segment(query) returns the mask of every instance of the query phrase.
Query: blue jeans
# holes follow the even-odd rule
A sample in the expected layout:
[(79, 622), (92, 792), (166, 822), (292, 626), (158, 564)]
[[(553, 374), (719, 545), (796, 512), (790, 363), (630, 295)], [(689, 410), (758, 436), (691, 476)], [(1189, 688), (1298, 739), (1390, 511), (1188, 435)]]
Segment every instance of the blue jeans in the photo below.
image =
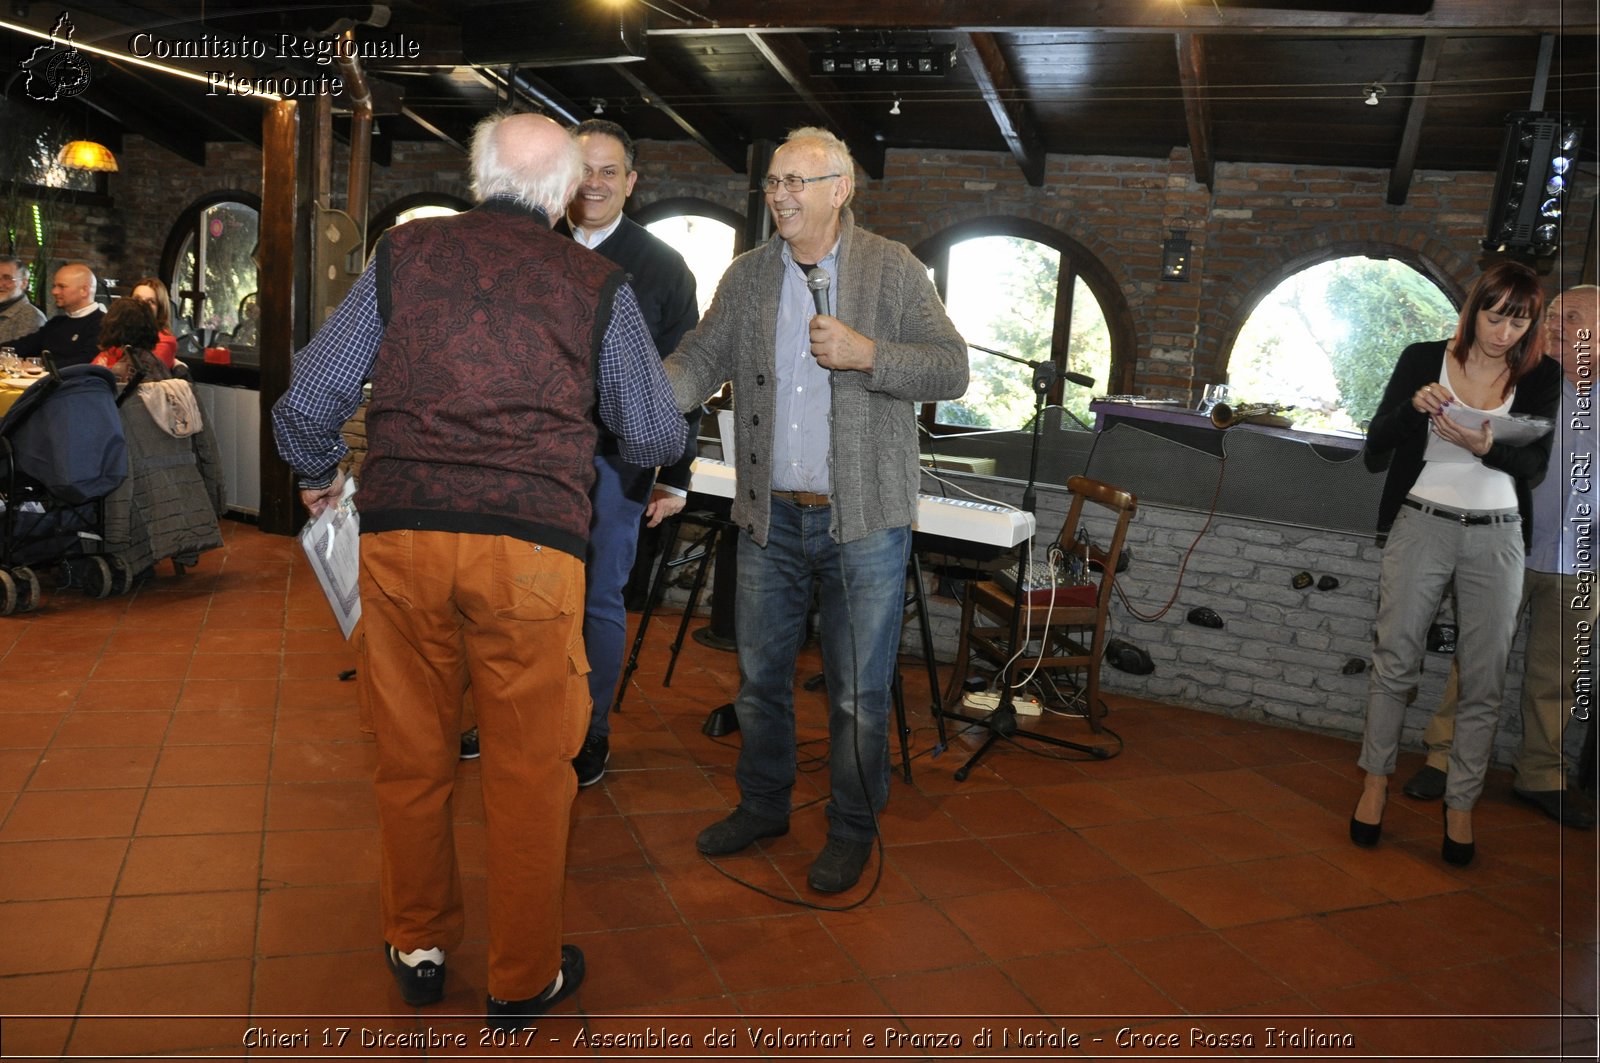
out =
[(820, 638), (829, 705), (830, 837), (865, 842), (875, 837), (875, 816), (887, 803), (890, 774), (888, 726), (892, 682), (903, 619), (906, 568), (912, 534), (908, 527), (881, 530), (849, 544), (838, 544), (829, 536), (830, 507), (805, 507), (774, 497), (768, 544), (761, 548), (745, 532), (739, 536), (735, 626), (741, 684), (735, 707), (743, 742), (736, 770), (742, 808), (767, 820), (787, 821), (797, 766), (793, 693), (798, 652), (804, 640), (814, 580), (820, 584)]
[(610, 736), (609, 712), (615, 697), (623, 663), (627, 624), (624, 591), (634, 561), (643, 511), (649, 502), (655, 470), (635, 466), (614, 455), (598, 455), (594, 460), (596, 479), (590, 494), (592, 512), (589, 543), (586, 558), (586, 591), (583, 633), (591, 669), (588, 679), (593, 708), (588, 732), (589, 736)]

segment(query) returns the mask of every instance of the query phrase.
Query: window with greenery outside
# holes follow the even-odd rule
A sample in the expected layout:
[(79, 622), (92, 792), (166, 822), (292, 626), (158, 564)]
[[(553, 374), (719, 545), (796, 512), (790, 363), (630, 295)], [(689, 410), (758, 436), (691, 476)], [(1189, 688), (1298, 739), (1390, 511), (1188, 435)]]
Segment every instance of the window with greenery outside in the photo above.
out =
[(1256, 306), (1240, 332), (1228, 360), (1228, 378), (1234, 403), (1275, 403), (1295, 407), (1289, 415), (1297, 428), (1316, 430), (1357, 430), (1372, 418), (1400, 352), (1410, 343), (1449, 338), (1454, 332), (1458, 311), (1433, 281), (1409, 265), (1396, 260), (1349, 256), (1313, 265), (1285, 279)]
[[(1031, 361), (1062, 361), (1058, 352), (1065, 348), (1065, 370), (1087, 374), (1103, 384), (1109, 378), (1110, 338), (1105, 316), (1089, 285), (1069, 272), (1063, 285), (1061, 250), (1042, 242), (1018, 236), (992, 235), (963, 240), (949, 246), (945, 303), (952, 321), (967, 341)], [(1009, 430), (1027, 427), (1034, 407), (1031, 368), (979, 351), (969, 351), (970, 384), (962, 399), (938, 403), (936, 420), (939, 424)], [(1062, 393), (1064, 407), (1082, 420), (1089, 420), (1090, 391), (1067, 382)], [(1071, 306), (1064, 335), (1057, 332), (1064, 290)]]
[(181, 336), (192, 330), (201, 332), (208, 342), (216, 342), (217, 334), (222, 334), (224, 343), (245, 322), (251, 305), (248, 298), (257, 292), (258, 210), (238, 201), (221, 201), (185, 215), (192, 227), (180, 247), (171, 289), (180, 309), (180, 318), (174, 320), (174, 332)]

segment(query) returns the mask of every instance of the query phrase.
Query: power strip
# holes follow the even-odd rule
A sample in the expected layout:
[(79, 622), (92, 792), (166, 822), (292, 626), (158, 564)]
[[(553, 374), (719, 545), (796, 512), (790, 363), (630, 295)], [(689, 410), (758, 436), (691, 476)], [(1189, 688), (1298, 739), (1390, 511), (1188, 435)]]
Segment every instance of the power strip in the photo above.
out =
[[(1000, 701), (1000, 693), (992, 691), (976, 691), (967, 693), (963, 698), (964, 707), (980, 712), (988, 713), (997, 709)], [(1043, 713), (1040, 703), (1032, 697), (1022, 696), (1013, 699), (1012, 707), (1018, 716), (1039, 716)]]

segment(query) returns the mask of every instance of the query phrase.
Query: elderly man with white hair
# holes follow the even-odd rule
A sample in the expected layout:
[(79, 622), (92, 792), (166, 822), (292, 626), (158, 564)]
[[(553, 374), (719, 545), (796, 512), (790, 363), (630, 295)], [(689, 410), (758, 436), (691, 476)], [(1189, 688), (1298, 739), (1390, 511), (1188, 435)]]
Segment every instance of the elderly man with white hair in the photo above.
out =
[(773, 155), (763, 185), (776, 236), (736, 259), (721, 279), (713, 306), (665, 363), (681, 408), (690, 409), (730, 377), (734, 384), (737, 485), (731, 520), (740, 527), (735, 618), (741, 683), (735, 706), (743, 741), (735, 776), (741, 799), (730, 815), (704, 829), (695, 840), (700, 853), (720, 857), (788, 832), (796, 770), (794, 673), (814, 584), (819, 587), (821, 647), (828, 694), (830, 739), (826, 844), (806, 876), (810, 889), (837, 894), (857, 884), (879, 837), (878, 816), (889, 798), (888, 711), (903, 614), (904, 582), (919, 482), (917, 403), (960, 397), (968, 385), (967, 347), (945, 312), (925, 267), (905, 246), (858, 228), (848, 207), (856, 184), (848, 147), (827, 129), (795, 129)]
[(292, 384), (273, 411), (278, 449), (300, 477), (301, 498), (314, 514), (338, 500), (343, 489), (341, 428), (371, 383), (366, 422), (369, 446), (356, 499), (361, 512), (359, 682), (376, 736), (381, 857), (380, 890), (386, 960), (407, 1005), (426, 1005), (443, 998), (446, 957), (463, 939), (464, 900), (451, 828), (463, 698), (469, 687), (488, 753), (481, 761), (488, 850), (488, 1024), (502, 1030), (520, 1029), (573, 992), (585, 975), (582, 951), (561, 942), (565, 856), (576, 781), (571, 762), (585, 736), (591, 706), (581, 631), (597, 419), (616, 435), (622, 457), (643, 467), (675, 462), (685, 445), (685, 428), (626, 275), (614, 263), (551, 230), (580, 182), (581, 154), (566, 130), (544, 116), (495, 115), (478, 126), (471, 151), (477, 207), (456, 216), (414, 221), (389, 231), (350, 294), (295, 361)]

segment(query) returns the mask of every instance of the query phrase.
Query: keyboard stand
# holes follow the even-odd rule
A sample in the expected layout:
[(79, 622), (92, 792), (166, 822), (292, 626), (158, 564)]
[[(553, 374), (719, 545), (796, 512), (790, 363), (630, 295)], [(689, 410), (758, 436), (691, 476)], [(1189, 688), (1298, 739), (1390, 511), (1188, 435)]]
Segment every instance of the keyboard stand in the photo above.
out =
[[(658, 566), (651, 584), (633, 644), (613, 704), (613, 711), (620, 711), (630, 680), (637, 667), (639, 657), (653, 613), (663, 599), (669, 570), (698, 561), (693, 587), (673, 642), (668, 666), (663, 679), (663, 686), (669, 686), (688, 626), (695, 612), (718, 541), (724, 530), (731, 527), (725, 519), (711, 512), (697, 510), (682, 512), (670, 519), (670, 526), (665, 529)], [(676, 559), (671, 558), (684, 520), (699, 525), (706, 529), (697, 548)]]

